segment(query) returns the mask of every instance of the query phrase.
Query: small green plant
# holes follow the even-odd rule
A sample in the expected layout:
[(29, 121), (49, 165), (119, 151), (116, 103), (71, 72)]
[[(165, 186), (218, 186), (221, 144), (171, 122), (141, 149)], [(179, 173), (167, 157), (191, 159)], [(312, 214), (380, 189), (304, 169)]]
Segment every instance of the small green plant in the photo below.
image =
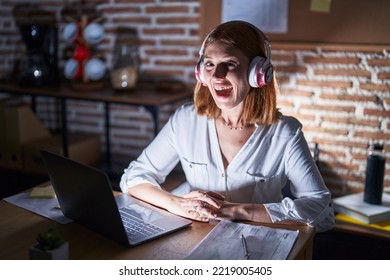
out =
[(56, 249), (65, 243), (65, 241), (59, 233), (53, 229), (49, 229), (49, 230), (39, 234), (36, 240), (37, 240), (38, 243), (34, 247), (42, 250), (45, 251)]

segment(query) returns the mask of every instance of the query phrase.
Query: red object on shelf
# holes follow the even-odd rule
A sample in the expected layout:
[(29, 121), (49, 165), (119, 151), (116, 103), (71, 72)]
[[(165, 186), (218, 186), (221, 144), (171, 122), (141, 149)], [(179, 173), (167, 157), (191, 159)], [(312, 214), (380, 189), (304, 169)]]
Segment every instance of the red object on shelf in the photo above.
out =
[(90, 51), (89, 50), (85, 45), (81, 44), (77, 44), (77, 45), (73, 54), (73, 58), (78, 61), (81, 62), (82, 62), (88, 59), (90, 55)]

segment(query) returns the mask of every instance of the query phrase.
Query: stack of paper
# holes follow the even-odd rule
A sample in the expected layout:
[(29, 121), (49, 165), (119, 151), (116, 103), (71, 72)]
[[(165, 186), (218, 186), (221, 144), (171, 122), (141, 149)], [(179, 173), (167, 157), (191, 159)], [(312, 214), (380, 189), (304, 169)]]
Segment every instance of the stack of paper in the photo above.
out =
[(354, 224), (367, 227), (369, 228), (373, 228), (390, 232), (390, 220), (385, 221), (381, 222), (368, 224), (344, 214), (343, 214), (340, 213), (335, 216), (336, 220)]
[(340, 197), (333, 200), (334, 204), (334, 208), (335, 212), (344, 214), (354, 218), (365, 223), (377, 223), (385, 221), (390, 219), (390, 194), (383, 193), (382, 200), (382, 205), (377, 205), (371, 204), (364, 202), (363, 198), (364, 194), (362, 193), (357, 193)]

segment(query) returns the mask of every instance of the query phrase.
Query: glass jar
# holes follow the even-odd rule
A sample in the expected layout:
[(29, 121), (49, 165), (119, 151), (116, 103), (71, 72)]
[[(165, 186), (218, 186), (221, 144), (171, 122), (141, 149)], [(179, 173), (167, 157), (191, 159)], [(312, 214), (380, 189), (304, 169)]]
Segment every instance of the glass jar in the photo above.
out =
[(383, 142), (375, 141), (370, 141), (367, 161), (366, 174), (365, 186), (364, 193), (364, 201), (371, 204), (375, 204), (379, 205), (382, 204), (382, 198), (384, 178), (385, 166), (385, 161), (386, 161)]
[(129, 90), (134, 89), (137, 83), (138, 79), (138, 65), (139, 67), (138, 58), (138, 53), (137, 49), (133, 46), (124, 44), (119, 45), (115, 46), (113, 56), (113, 64), (111, 76), (111, 81), (112, 87), (116, 90)]

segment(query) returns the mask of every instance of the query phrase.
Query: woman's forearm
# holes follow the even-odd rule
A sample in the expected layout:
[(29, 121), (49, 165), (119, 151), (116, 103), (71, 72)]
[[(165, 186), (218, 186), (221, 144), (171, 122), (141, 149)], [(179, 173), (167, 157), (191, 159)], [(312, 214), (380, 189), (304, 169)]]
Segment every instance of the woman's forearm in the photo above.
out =
[(178, 202), (179, 198), (159, 188), (158, 188), (151, 184), (143, 183), (132, 187), (127, 190), (127, 194), (154, 205), (164, 209), (169, 210), (170, 206)]
[(225, 202), (221, 208), (217, 210), (217, 216), (222, 219), (235, 220), (249, 221), (267, 223), (273, 223), (264, 205), (260, 204), (240, 204)]

